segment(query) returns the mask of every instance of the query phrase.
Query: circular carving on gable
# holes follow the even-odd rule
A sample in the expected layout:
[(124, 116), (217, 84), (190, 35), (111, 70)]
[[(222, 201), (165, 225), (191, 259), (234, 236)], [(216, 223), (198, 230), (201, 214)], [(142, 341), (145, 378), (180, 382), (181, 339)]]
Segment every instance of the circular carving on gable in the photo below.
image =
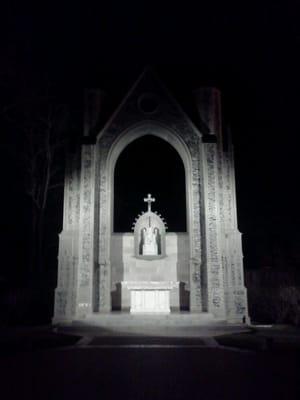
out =
[(157, 98), (154, 94), (150, 93), (146, 93), (141, 96), (140, 97), (138, 101), (138, 106), (141, 111), (146, 114), (151, 114), (156, 112), (159, 106), (159, 103)]

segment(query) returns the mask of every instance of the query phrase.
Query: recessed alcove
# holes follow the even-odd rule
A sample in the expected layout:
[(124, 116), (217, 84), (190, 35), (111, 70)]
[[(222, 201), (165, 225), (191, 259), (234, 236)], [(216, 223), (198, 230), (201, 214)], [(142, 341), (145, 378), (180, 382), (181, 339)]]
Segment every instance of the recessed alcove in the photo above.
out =
[[(113, 292), (112, 297), (112, 310), (129, 310), (130, 296), (134, 296), (137, 288), (137, 294), (146, 293), (157, 290), (156, 286), (160, 285), (158, 291), (155, 296), (164, 292), (169, 299), (170, 305), (164, 305), (166, 311), (171, 306), (171, 310), (186, 309), (189, 305), (182, 300), (178, 290), (180, 281), (188, 282), (188, 239), (186, 219), (186, 192), (185, 169), (181, 157), (175, 148), (165, 140), (153, 135), (145, 135), (129, 143), (118, 157), (114, 172), (114, 232), (112, 236), (111, 256)], [(153, 252), (146, 252), (148, 229), (156, 238), (157, 251), (153, 248)], [(145, 204), (147, 194), (154, 198), (149, 210), (149, 205)], [(178, 252), (178, 248), (184, 247), (184, 251)], [(121, 286), (118, 285), (121, 280)]]
[(176, 150), (168, 143), (164, 140), (153, 135), (146, 135), (141, 138), (136, 139), (125, 148), (120, 155), (116, 163), (114, 177), (114, 232), (129, 232), (136, 216), (144, 210), (146, 206), (143, 202), (143, 199), (147, 193), (151, 193), (156, 199), (153, 210), (158, 211), (166, 220), (168, 227), (168, 231), (179, 232), (186, 232), (186, 190), (184, 166), (180, 156)]

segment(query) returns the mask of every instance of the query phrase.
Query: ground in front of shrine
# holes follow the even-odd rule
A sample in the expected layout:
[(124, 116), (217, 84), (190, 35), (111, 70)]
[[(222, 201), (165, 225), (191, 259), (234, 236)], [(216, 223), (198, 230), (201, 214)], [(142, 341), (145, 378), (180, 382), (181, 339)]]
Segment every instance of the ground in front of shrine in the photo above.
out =
[(0, 337), (0, 353), (1, 391), (3, 398), (16, 399), (131, 399), (260, 399), (299, 399), (300, 353), (300, 330), (292, 327), (251, 327), (247, 329), (230, 331), (229, 327), (217, 328), (202, 327), (202, 335), (196, 337), (193, 329), (180, 330), (168, 337), (165, 331), (158, 327), (153, 329), (152, 334), (142, 335), (101, 332), (95, 327), (84, 326), (72, 332), (50, 327), (28, 328), (3, 328)]

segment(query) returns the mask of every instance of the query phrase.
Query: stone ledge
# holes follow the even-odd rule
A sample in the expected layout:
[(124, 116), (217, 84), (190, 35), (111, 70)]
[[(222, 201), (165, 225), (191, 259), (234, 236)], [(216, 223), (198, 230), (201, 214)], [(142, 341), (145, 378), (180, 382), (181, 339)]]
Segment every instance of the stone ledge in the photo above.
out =
[(171, 290), (174, 288), (178, 288), (179, 286), (179, 282), (167, 281), (125, 281), (121, 282), (122, 287), (126, 288), (130, 290), (161, 290)]

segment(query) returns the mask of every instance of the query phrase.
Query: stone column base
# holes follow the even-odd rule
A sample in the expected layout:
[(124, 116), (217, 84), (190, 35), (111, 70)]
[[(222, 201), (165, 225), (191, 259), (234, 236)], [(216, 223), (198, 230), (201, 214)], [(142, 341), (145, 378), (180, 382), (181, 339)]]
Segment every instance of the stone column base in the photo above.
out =
[(228, 288), (225, 291), (226, 316), (226, 320), (230, 323), (243, 323), (250, 324), (250, 318), (248, 312), (247, 293), (247, 289), (243, 286), (238, 287), (234, 287)]

